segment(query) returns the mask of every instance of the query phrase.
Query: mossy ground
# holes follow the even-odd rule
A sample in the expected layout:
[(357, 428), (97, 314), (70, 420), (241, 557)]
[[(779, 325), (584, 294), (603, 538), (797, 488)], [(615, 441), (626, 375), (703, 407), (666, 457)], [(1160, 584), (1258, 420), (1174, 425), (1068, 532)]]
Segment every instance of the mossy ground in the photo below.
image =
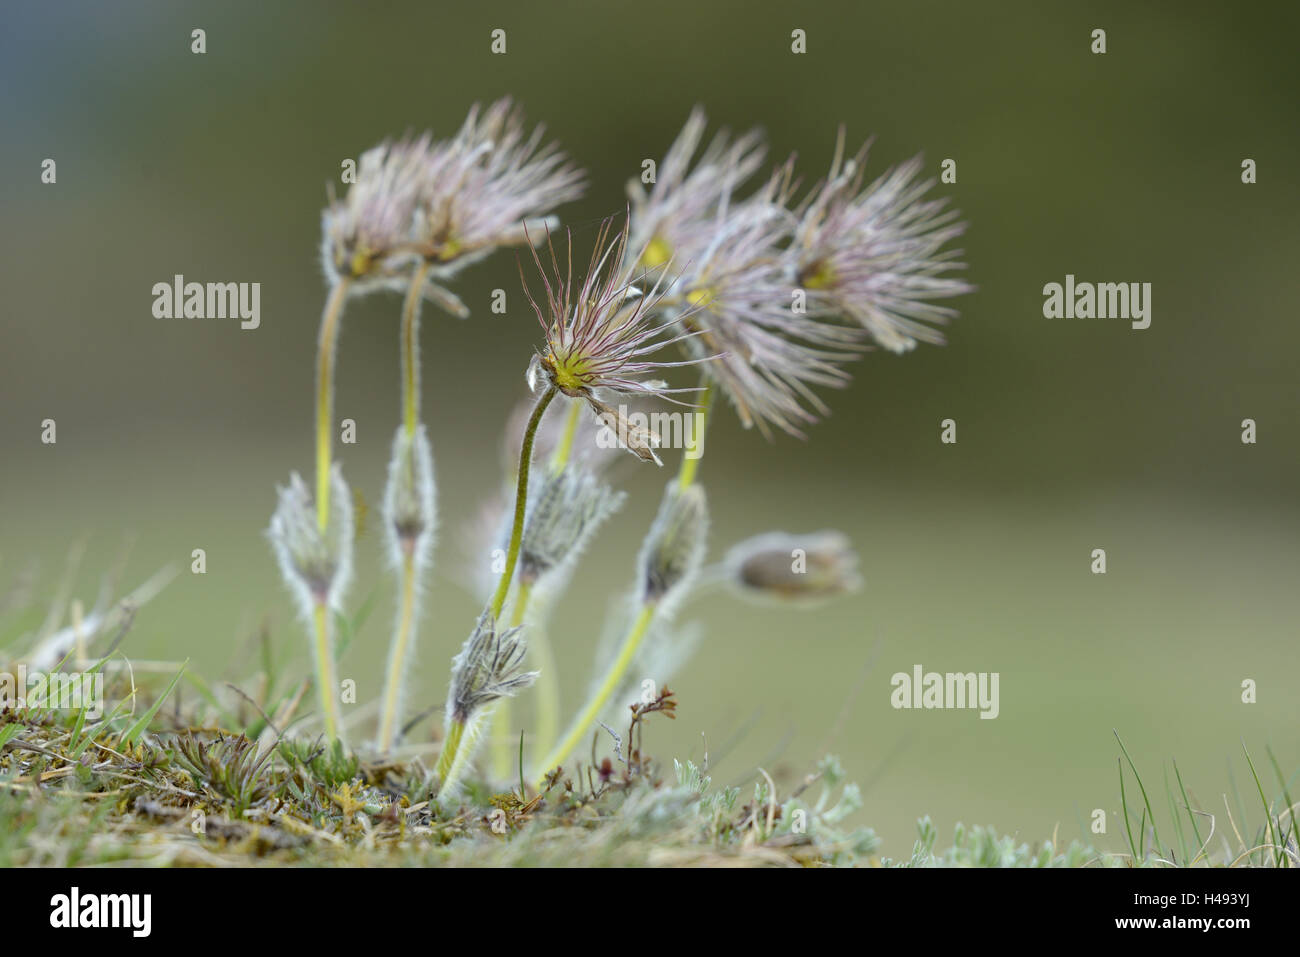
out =
[[(676, 707), (672, 691), (631, 717), (616, 758), (555, 773), (543, 793), (493, 792), (474, 782), (458, 800), (441, 803), (432, 795), (426, 761), (370, 762), (313, 738), (284, 735), (256, 702), (245, 701), (258, 717), (237, 730), (199, 719), (210, 711), (201, 698), (192, 710), (166, 700), (176, 681), (152, 689), (138, 688), (135, 714), (121, 708), (92, 722), (81, 712), (36, 708), (8, 709), (0, 719), (0, 865), (361, 866), (487, 866), (520, 865), (649, 866), (805, 866), (882, 864), (873, 831), (843, 827), (842, 820), (861, 806), (855, 786), (844, 782), (837, 761), (826, 758), (802, 780), (783, 790), (760, 773), (752, 793), (714, 787), (706, 772), (692, 764), (662, 763), (642, 752), (653, 722)], [(978, 831), (966, 852), (988, 863), (1087, 863), (1099, 856), (1078, 845), (1060, 857), (1047, 846), (1019, 847)], [(119, 676), (106, 690), (107, 700), (130, 700), (130, 685)], [(933, 859), (933, 838), (919, 857)]]
[[(1236, 819), (1215, 829), (1213, 818), (1170, 800), (1177, 843), (1161, 841), (1146, 790), (1131, 764), (1127, 790), (1122, 791), (1130, 853), (1106, 853), (1075, 841), (1062, 849), (1053, 836), (1030, 844), (985, 828), (957, 828), (943, 847), (936, 827), (924, 816), (909, 855), (884, 858), (873, 830), (847, 824), (863, 802), (834, 757), (823, 758), (800, 780), (777, 782), (756, 768), (752, 790), (715, 787), (705, 768), (652, 757), (654, 723), (673, 716), (677, 700), (670, 690), (630, 713), (628, 726), (613, 738), (616, 758), (574, 764), (553, 774), (541, 794), (517, 788), (497, 792), (474, 780), (456, 800), (439, 801), (426, 757), (381, 761), (326, 745), (323, 739), (294, 731), (298, 705), (312, 699), (305, 681), (280, 697), (257, 699), (230, 686), (226, 705), (200, 679), (158, 672), (140, 680), (104, 661), (94, 667), (110, 673), (104, 698), (117, 706), (93, 721), (84, 710), (21, 707), (0, 710), (0, 866), (988, 866), (1063, 867), (1205, 865), (1293, 866), (1297, 862), (1288, 795), (1270, 803), (1259, 788), (1267, 816), (1251, 833)], [(178, 687), (199, 689), (200, 695), (179, 695)]]

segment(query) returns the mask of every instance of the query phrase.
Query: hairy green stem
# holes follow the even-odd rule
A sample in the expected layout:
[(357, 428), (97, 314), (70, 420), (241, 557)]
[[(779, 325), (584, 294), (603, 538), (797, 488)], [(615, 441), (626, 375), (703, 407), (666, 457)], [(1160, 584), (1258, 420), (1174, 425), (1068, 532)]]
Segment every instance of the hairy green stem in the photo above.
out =
[(378, 746), (381, 752), (388, 752), (395, 744), (399, 728), (401, 692), (405, 674), (405, 663), (414, 630), (415, 608), (415, 579), (414, 556), (408, 553), (403, 557), (400, 607), (397, 628), (390, 648), (382, 706), (378, 739)]
[[(489, 734), (491, 743), (493, 771), (497, 778), (503, 780), (509, 775), (514, 757), (512, 753), (513, 744), (511, 723), (512, 701), (508, 698), (503, 698), (498, 701), (492, 717), (491, 729)], [(523, 624), (527, 606), (531, 595), (531, 584), (522, 580), (516, 595), (511, 620), (511, 628)], [(528, 653), (532, 654), (532, 633), (529, 633)]]
[[(377, 744), (382, 753), (394, 747), (401, 720), (401, 693), (406, 671), (406, 660), (412, 645), (416, 621), (415, 607), (416, 575), (414, 555), (407, 553), (401, 563), (400, 602), (398, 620), (391, 644), (382, 699), (378, 739)], [(400, 338), (400, 355), (403, 389), (403, 425), (407, 439), (411, 444), (410, 468), (415, 469), (414, 444), (419, 422), (420, 389), (419, 366), (419, 316), (428, 270), (427, 264), (421, 263), (415, 270), (403, 303)]]
[(533, 447), (537, 430), (543, 415), (557, 393), (556, 386), (549, 385), (535, 406), (527, 424), (520, 453), (513, 524), (505, 565), (491, 605), (493, 620), (499, 619), (507, 597), (517, 562), (522, 538), (527, 501), (527, 494)]
[(316, 411), (317, 504), (318, 524), (322, 533), (328, 527), (330, 496), (330, 474), (332, 450), (332, 429), (334, 376), (339, 328), (350, 283), (348, 279), (341, 279), (331, 289), (324, 308), (318, 339)]
[(403, 304), (401, 328), (401, 360), (403, 375), (403, 395), (404, 425), (407, 436), (414, 438), (419, 420), (419, 318), (424, 288), (428, 275), (428, 265), (422, 262), (415, 270)]
[(550, 465), (552, 472), (558, 474), (565, 469), (570, 459), (582, 408), (582, 403), (573, 401), (570, 405), (569, 414), (561, 441), (554, 451)]
[(314, 647), (317, 667), (317, 688), (326, 738), (332, 741), (341, 739), (342, 723), (337, 694), (333, 648), (329, 630), (329, 608), (323, 603), (316, 603), (313, 619), (315, 639)]
[(699, 462), (705, 451), (705, 435), (713, 400), (713, 386), (707, 378), (702, 381), (698, 411), (700, 416), (698, 428), (696, 454), (694, 458), (683, 456), (678, 475), (679, 488), (684, 491), (692, 485), (697, 474)]

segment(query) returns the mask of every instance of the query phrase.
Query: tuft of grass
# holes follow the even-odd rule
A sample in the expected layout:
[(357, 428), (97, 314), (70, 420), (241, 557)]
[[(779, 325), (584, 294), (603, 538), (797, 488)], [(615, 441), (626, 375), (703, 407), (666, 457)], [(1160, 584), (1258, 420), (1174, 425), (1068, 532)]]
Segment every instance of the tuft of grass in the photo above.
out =
[[(1279, 809), (1276, 801), (1268, 798), (1245, 743), (1242, 749), (1263, 809), (1263, 821), (1253, 830), (1248, 830), (1248, 818), (1240, 796), (1236, 796), (1240, 828), (1225, 800), (1229, 828), (1219, 827), (1215, 814), (1194, 805), (1176, 762), (1172, 762), (1177, 793), (1171, 788), (1167, 771), (1164, 778), (1171, 819), (1178, 839), (1178, 847), (1161, 845), (1156, 827), (1156, 818), (1140, 773), (1116, 731), (1123, 758), (1117, 758), (1120, 778), (1120, 797), (1130, 855), (1129, 860), (1133, 866), (1237, 866), (1241, 864), (1287, 868), (1300, 866), (1288, 783), (1270, 749), (1266, 749), (1278, 780), (1283, 806)], [(1134, 777), (1143, 801), (1137, 838), (1134, 837), (1124, 771), (1125, 761)], [(1179, 805), (1187, 816), (1195, 846), (1188, 842), (1187, 833), (1181, 826)], [(1209, 832), (1203, 839), (1197, 817), (1209, 819)], [(1210, 850), (1216, 834), (1222, 842), (1222, 850), (1217, 856)], [(1146, 842), (1148, 827), (1153, 838), (1149, 853)], [(1236, 844), (1228, 842), (1227, 836), (1230, 829)], [(1170, 857), (1160, 856), (1167, 850)]]

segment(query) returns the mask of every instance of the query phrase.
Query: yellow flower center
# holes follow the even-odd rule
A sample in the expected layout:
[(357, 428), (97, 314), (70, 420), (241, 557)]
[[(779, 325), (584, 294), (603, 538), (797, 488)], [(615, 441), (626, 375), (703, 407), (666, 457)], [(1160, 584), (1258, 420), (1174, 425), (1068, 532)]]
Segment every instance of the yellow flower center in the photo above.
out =
[(581, 392), (585, 387), (589, 371), (586, 363), (581, 357), (570, 355), (560, 358), (553, 349), (543, 358), (543, 365), (550, 374), (555, 385), (562, 391), (571, 396)]
[(349, 264), (352, 277), (360, 277), (365, 275), (371, 270), (373, 259), (372, 254), (366, 250), (362, 249), (358, 249), (354, 253)]
[(449, 237), (440, 245), (437, 254), (439, 259), (443, 262), (447, 262), (459, 255), (462, 249), (462, 245), (460, 241), (453, 237)]
[(716, 297), (716, 293), (711, 289), (705, 287), (701, 287), (690, 291), (686, 295), (686, 301), (692, 306), (701, 309), (707, 308), (713, 302)]
[(819, 290), (828, 288), (834, 284), (836, 280), (835, 273), (828, 263), (819, 261), (811, 264), (805, 269), (801, 278), (803, 288), (811, 290)]
[(647, 268), (656, 268), (668, 262), (672, 256), (672, 250), (669, 244), (661, 238), (656, 236), (648, 244), (641, 258), (641, 264)]

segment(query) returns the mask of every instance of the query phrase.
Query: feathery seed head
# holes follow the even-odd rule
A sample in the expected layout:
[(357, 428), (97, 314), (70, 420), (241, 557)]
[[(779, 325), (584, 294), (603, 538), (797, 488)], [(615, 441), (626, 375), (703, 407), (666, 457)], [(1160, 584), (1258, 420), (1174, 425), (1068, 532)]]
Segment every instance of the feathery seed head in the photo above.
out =
[(546, 213), (583, 194), (583, 175), (553, 143), (543, 145), (544, 127), (539, 126), (526, 136), (523, 116), (509, 98), (502, 98), (483, 111), (475, 104), (455, 138), (431, 161), (415, 224), (418, 252), (434, 266), (434, 275), (446, 277), (498, 247), (526, 243), (529, 228), (537, 235), (556, 222)]
[(854, 158), (844, 160), (842, 130), (829, 175), (799, 207), (800, 222), (792, 245), (798, 257), (798, 280), (817, 310), (846, 317), (863, 328), (884, 348), (899, 354), (911, 350), (918, 341), (942, 344), (944, 335), (936, 327), (956, 315), (956, 310), (934, 304), (931, 300), (949, 298), (971, 291), (972, 285), (943, 273), (962, 268), (958, 251), (942, 251), (945, 244), (965, 231), (958, 212), (947, 208), (945, 199), (923, 200), (935, 181), (916, 181), (922, 165), (919, 156), (884, 174), (864, 189), (862, 185), (869, 141)]
[(322, 260), (331, 284), (347, 278), (364, 287), (399, 286), (417, 260), (412, 246), (415, 219), (424, 189), (426, 173), (437, 152), (429, 133), (417, 138), (386, 142), (363, 153), (356, 170), (356, 179), (342, 200), (332, 198), (322, 215)]
[(665, 266), (670, 260), (687, 260), (707, 245), (720, 220), (725, 219), (731, 205), (733, 193), (759, 169), (767, 152), (760, 131), (755, 129), (733, 140), (726, 130), (719, 131), (701, 155), (695, 159), (708, 122), (702, 108), (696, 107), (656, 170), (655, 183), (648, 190), (635, 178), (627, 186), (632, 205), (629, 249), (643, 267), (652, 270)]
[(730, 582), (744, 592), (790, 600), (815, 600), (855, 590), (862, 584), (857, 569), (858, 559), (845, 535), (837, 531), (822, 531), (804, 535), (770, 532), (742, 541), (731, 548), (722, 562)]
[(318, 605), (337, 609), (351, 577), (353, 522), (352, 496), (342, 477), (340, 468), (336, 463), (331, 472), (331, 512), (327, 530), (323, 534), (319, 527), (312, 498), (307, 486), (296, 472), (292, 474), (289, 485), (278, 489), (278, 502), (267, 533), (283, 577), (295, 598), (304, 617), (309, 617)]
[(668, 484), (657, 515), (643, 544), (638, 559), (640, 598), (643, 604), (671, 605), (685, 592), (698, 572), (704, 556), (708, 527), (708, 511), (703, 487), (696, 483), (684, 489), (674, 480)]
[[(524, 281), (524, 291), (546, 336), (546, 349), (533, 355), (526, 377), (534, 390), (542, 379), (570, 398), (585, 400), (598, 414), (611, 415), (621, 421), (620, 414), (598, 398), (602, 391), (675, 400), (669, 394), (696, 390), (670, 388), (662, 381), (645, 377), (662, 369), (698, 364), (717, 357), (703, 354), (683, 361), (661, 362), (650, 357), (666, 346), (689, 339), (693, 332), (664, 336), (664, 330), (688, 318), (692, 310), (684, 310), (666, 322), (651, 318), (663, 295), (657, 282), (646, 292), (633, 282), (634, 268), (623, 263), (628, 237), (627, 225), (611, 240), (612, 218), (603, 221), (585, 278), (576, 287), (573, 278), (572, 233), (568, 234), (568, 268), (563, 273), (548, 234), (546, 245), (550, 261), (550, 276), (536, 250), (532, 253), (545, 290), (543, 310)], [(615, 429), (629, 449), (644, 460), (657, 460), (651, 443), (636, 429)]]
[(523, 116), (506, 97), (482, 112), (475, 104), (455, 138), (435, 142), (429, 134), (382, 144), (362, 155), (354, 182), (342, 200), (332, 200), (323, 215), (323, 261), (330, 280), (350, 279), (361, 288), (403, 288), (416, 264), (424, 260), (434, 277), (445, 278), (500, 246), (517, 245), (525, 241), (524, 225), (539, 229), (551, 221), (545, 214), (582, 193), (583, 176), (553, 144), (542, 145), (543, 127), (525, 136)]
[(521, 627), (514, 627), (498, 635), (490, 610), (485, 610), (480, 616), (473, 631), (452, 663), (452, 674), (446, 713), (449, 725), (453, 722), (463, 726), (485, 706), (502, 697), (511, 697), (534, 683), (538, 673), (520, 671), (526, 649)]
[(775, 174), (761, 193), (732, 207), (711, 241), (668, 285), (668, 293), (685, 300), (693, 310), (684, 325), (698, 335), (684, 341), (689, 354), (720, 353), (719, 361), (708, 364), (704, 370), (730, 400), (745, 427), (755, 426), (767, 437), (773, 426), (801, 438), (802, 428), (829, 411), (812, 387), (843, 387), (851, 377), (840, 367), (861, 354), (862, 330), (825, 321), (799, 306), (798, 261), (789, 244), (796, 223), (782, 202), (788, 189), (789, 166)]

